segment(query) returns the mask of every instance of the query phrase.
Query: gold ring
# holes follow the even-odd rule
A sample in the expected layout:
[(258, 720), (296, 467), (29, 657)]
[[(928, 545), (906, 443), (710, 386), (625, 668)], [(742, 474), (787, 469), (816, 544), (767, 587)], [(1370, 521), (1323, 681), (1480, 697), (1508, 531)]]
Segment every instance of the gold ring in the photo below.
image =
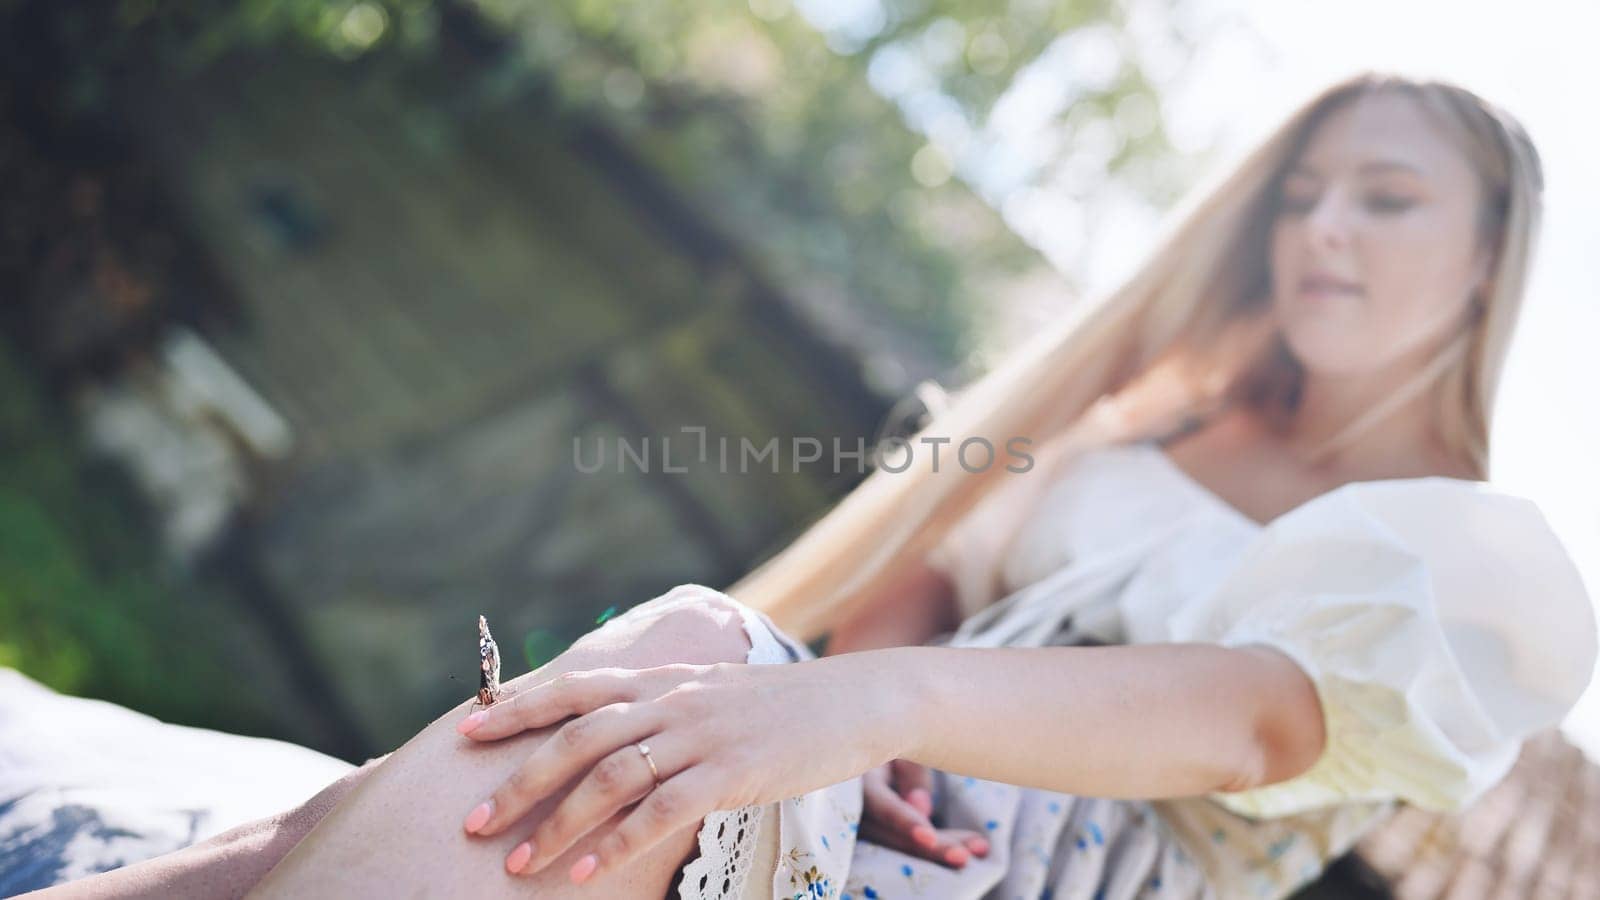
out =
[(647, 745), (642, 742), (640, 742), (635, 745), (650, 767), (655, 784), (660, 784), (661, 779), (655, 763), (650, 755), (650, 751)]

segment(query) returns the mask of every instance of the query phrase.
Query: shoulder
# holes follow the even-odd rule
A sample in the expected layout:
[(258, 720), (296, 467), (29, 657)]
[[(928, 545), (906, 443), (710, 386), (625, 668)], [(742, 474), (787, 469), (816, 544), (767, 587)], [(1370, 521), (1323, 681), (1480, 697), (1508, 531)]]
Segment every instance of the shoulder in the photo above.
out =
[(1340, 522), (1346, 526), (1367, 529), (1422, 564), (1432, 588), (1434, 611), (1458, 647), (1476, 643), (1506, 656), (1507, 667), (1523, 681), (1544, 686), (1547, 691), (1575, 701), (1588, 684), (1597, 653), (1597, 629), (1592, 601), (1576, 562), (1536, 502), (1485, 483), (1438, 476), (1347, 484), (1306, 508), (1308, 525)]
[(1341, 507), (1372, 518), (1420, 549), (1437, 550), (1447, 558), (1477, 558), (1485, 551), (1502, 558), (1524, 561), (1524, 553), (1540, 558), (1569, 560), (1565, 549), (1541, 509), (1533, 500), (1486, 483), (1444, 476), (1432, 475), (1348, 483), (1324, 495), (1329, 502), (1307, 504), (1307, 510), (1323, 516)]
[(1441, 476), (1349, 483), (1299, 509), (1303, 522), (1313, 527), (1344, 519), (1385, 533), (1439, 570), (1438, 575), (1468, 570), (1480, 576), (1494, 574), (1494, 587), (1527, 589), (1539, 585), (1559, 589), (1558, 594), (1587, 594), (1570, 554), (1538, 504), (1529, 498), (1499, 489), (1489, 484)]

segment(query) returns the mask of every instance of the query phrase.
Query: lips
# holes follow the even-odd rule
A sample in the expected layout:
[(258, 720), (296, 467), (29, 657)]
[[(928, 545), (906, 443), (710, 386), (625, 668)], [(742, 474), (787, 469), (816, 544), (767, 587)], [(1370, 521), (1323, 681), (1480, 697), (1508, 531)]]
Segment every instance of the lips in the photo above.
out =
[(1360, 286), (1356, 283), (1324, 273), (1313, 273), (1302, 278), (1299, 284), (1299, 291), (1303, 294), (1356, 296), (1362, 293)]

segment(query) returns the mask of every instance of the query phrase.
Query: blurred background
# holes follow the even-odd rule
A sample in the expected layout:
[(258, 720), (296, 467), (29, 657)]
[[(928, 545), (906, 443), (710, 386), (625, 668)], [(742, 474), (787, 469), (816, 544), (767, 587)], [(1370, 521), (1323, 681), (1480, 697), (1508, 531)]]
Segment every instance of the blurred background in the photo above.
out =
[[(1600, 377), (1587, 345), (1596, 330), (1597, 132), (1592, 117), (1572, 115), (1570, 91), (1600, 76), (1578, 39), (1600, 22), (1548, 27), (1571, 10), (1500, 11), (1439, 5), (1316, 7), (1235, 0), (241, 0), (0, 0), (0, 662), (68, 694), (101, 697), (171, 721), (288, 739), (354, 761), (390, 750), (475, 687), (475, 616), (487, 614), (514, 675), (548, 660), (602, 620), (684, 581), (725, 587), (800, 531), (861, 477), (825, 469), (578, 474), (573, 441), (671, 439), (681, 460), (696, 455), (692, 426), (732, 438), (880, 438), (925, 379), (958, 387), (1031, 329), (1113, 283), (1140, 259), (1171, 203), (1324, 83), (1368, 65), (1447, 76), (1505, 105), (1525, 121), (1546, 158), (1551, 207), (1533, 291), (1500, 401), (1494, 479), (1541, 502), (1594, 586), (1600, 539), (1600, 429), (1588, 391)], [(1592, 754), (1600, 741), (1593, 690), (1564, 728)]]

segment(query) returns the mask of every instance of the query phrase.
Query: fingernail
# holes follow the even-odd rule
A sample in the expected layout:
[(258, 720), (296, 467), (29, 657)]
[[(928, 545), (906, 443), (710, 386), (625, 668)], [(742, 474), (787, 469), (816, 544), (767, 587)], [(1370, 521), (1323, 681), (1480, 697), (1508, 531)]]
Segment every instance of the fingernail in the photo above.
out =
[(980, 856), (985, 855), (989, 852), (989, 843), (984, 839), (979, 837), (975, 837), (968, 840), (967, 843), (972, 852)]
[(968, 852), (964, 849), (960, 847), (952, 847), (946, 852), (945, 857), (947, 861), (954, 865), (960, 865), (966, 863), (969, 858)]
[(458, 724), (458, 731), (462, 734), (468, 734), (480, 726), (486, 719), (488, 714), (488, 710), (480, 710), (470, 714)]
[(911, 833), (914, 841), (923, 846), (928, 847), (937, 843), (937, 835), (932, 827), (925, 825), (918, 825), (913, 828)]
[(569, 873), (571, 880), (576, 884), (582, 884), (596, 869), (598, 862), (596, 854), (587, 854), (572, 865)]
[(932, 808), (931, 796), (927, 790), (922, 788), (916, 788), (911, 791), (908, 796), (908, 802), (919, 809), (922, 814), (927, 815), (931, 814)]
[(516, 846), (506, 859), (506, 869), (513, 874), (518, 874), (527, 865), (533, 854), (533, 849), (530, 843), (524, 842)]
[(491, 799), (480, 804), (471, 811), (464, 822), (464, 829), (470, 833), (475, 833), (486, 825), (493, 813), (493, 803)]

